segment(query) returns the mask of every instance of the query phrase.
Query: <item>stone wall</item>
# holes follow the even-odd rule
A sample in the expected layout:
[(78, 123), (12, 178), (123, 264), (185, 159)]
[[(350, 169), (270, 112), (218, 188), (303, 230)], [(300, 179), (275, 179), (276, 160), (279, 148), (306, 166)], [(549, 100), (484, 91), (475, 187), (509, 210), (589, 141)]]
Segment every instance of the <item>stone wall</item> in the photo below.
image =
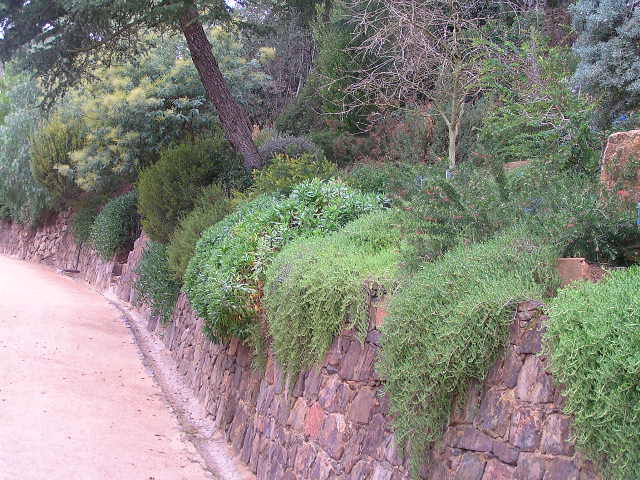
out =
[[(344, 331), (334, 342), (322, 365), (293, 380), (285, 378), (271, 357), (263, 373), (252, 368), (252, 353), (236, 340), (224, 345), (212, 344), (202, 333), (202, 321), (191, 310), (186, 296), (181, 294), (171, 324), (165, 328), (147, 313), (148, 328), (160, 337), (175, 360), (180, 373), (242, 459), (260, 479), (346, 479), (397, 480), (409, 479), (407, 463), (394, 441), (388, 403), (374, 368), (374, 362), (379, 350), (382, 310), (373, 304), (369, 333), (363, 345), (352, 331)], [(571, 440), (571, 419), (561, 413), (562, 399), (551, 377), (545, 370), (545, 359), (539, 355), (544, 317), (537, 302), (527, 302), (520, 305), (511, 325), (508, 349), (491, 370), (484, 382), (471, 385), (467, 397), (453, 413), (443, 438), (434, 448), (422, 473), (423, 478), (431, 480), (507, 480), (592, 480), (597, 478), (590, 464), (578, 455)], [(134, 269), (142, 254), (146, 240), (144, 236), (138, 239), (125, 264), (104, 261), (88, 249), (79, 249), (69, 234), (68, 211), (37, 232), (29, 232), (14, 225), (0, 223), (0, 251), (32, 261), (42, 260), (60, 268), (81, 270), (83, 278), (101, 290), (112, 289), (122, 300), (133, 301)]]

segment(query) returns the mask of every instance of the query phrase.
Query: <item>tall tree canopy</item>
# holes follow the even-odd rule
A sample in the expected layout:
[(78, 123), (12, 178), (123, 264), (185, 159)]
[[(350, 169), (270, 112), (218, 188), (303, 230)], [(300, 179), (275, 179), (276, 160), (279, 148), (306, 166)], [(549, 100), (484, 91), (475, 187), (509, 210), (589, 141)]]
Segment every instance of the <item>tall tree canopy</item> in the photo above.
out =
[(215, 106), (228, 139), (244, 157), (247, 169), (260, 166), (260, 157), (251, 135), (251, 124), (245, 111), (234, 99), (221, 73), (201, 22), (227, 21), (231, 19), (231, 10), (222, 0), (0, 0), (0, 28), (4, 34), (0, 41), (0, 60), (7, 61), (21, 54), (23, 65), (41, 77), (50, 102), (65, 92), (67, 88), (90, 76), (96, 66), (107, 66), (114, 62), (140, 54), (145, 48), (145, 35), (150, 30), (172, 29), (182, 32), (208, 97)]

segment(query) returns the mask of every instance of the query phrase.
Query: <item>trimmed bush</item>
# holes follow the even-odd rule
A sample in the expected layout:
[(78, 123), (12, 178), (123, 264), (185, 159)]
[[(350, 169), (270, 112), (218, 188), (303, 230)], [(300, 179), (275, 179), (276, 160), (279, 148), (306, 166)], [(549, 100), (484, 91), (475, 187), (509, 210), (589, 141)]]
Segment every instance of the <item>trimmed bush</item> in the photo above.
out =
[(166, 324), (170, 322), (176, 303), (180, 288), (180, 284), (175, 279), (169, 269), (167, 253), (167, 247), (159, 242), (149, 241), (146, 247), (142, 258), (136, 270), (137, 278), (134, 286), (138, 295), (137, 302), (151, 306), (152, 314), (160, 317), (162, 323)]
[(247, 337), (251, 323), (259, 310), (265, 271), (274, 256), (284, 246), (295, 238), (305, 235), (318, 235), (338, 230), (347, 223), (364, 214), (381, 208), (380, 197), (363, 194), (336, 182), (325, 182), (313, 180), (297, 186), (287, 198), (277, 200), (269, 197), (259, 197), (204, 233), (189, 264), (185, 278), (185, 289), (195, 310), (205, 321), (205, 331), (215, 341), (235, 336), (243, 339)]
[(245, 175), (241, 160), (219, 131), (212, 136), (199, 139), (191, 143), (180, 144), (162, 152), (158, 162), (143, 171), (138, 182), (139, 200), (139, 209), (142, 219), (143, 230), (154, 240), (164, 243), (169, 241), (181, 218), (193, 208), (195, 199), (199, 197), (204, 187), (216, 182), (231, 186), (241, 186), (245, 180)]
[(194, 253), (196, 245), (201, 236), (203, 231), (221, 221), (231, 210), (230, 202), (223, 188), (217, 184), (213, 184), (205, 189), (197, 201), (196, 206), (180, 223), (173, 235), (167, 249), (169, 269), (178, 281), (182, 281), (189, 261)]
[(295, 185), (314, 178), (325, 180), (335, 176), (337, 172), (335, 165), (328, 161), (323, 157), (318, 157), (309, 153), (298, 156), (291, 156), (284, 154), (279, 154), (275, 156), (268, 167), (261, 170), (257, 170), (254, 174), (254, 182), (253, 189), (257, 194), (270, 193), (289, 194)]
[(627, 270), (610, 273), (601, 284), (583, 283), (575, 284), (562, 290), (548, 305), (549, 319), (544, 339), (544, 352), (550, 360), (549, 367), (557, 382), (564, 385), (565, 413), (573, 415), (577, 446), (598, 464), (605, 478), (624, 480), (640, 477), (640, 439), (638, 432), (640, 421), (640, 327), (638, 322), (640, 309), (640, 267), (632, 267)]
[(80, 149), (84, 146), (83, 124), (77, 119), (71, 118), (64, 118), (59, 115), (55, 115), (31, 137), (31, 167), (34, 178), (48, 190), (56, 199), (69, 194), (75, 190), (73, 169), (70, 157), (71, 153)]
[(92, 226), (89, 240), (95, 249), (104, 259), (108, 260), (121, 251), (131, 247), (135, 239), (139, 232), (139, 221), (136, 208), (136, 204), (137, 196), (135, 190), (114, 199), (108, 202), (96, 217)]
[(425, 264), (417, 274), (402, 286), (390, 302), (389, 313), (382, 327), (382, 355), (377, 364), (377, 370), (385, 380), (385, 390), (389, 394), (396, 438), (402, 446), (410, 446), (413, 466), (416, 472), (427, 449), (441, 436), (455, 401), (464, 401), (466, 389), (473, 380), (483, 381), (488, 369), (502, 351), (508, 336), (508, 328), (516, 304), (520, 301), (543, 297), (548, 288), (556, 284), (553, 268), (556, 252), (551, 248), (532, 243), (524, 229), (505, 233), (485, 243), (456, 247), (436, 262)]
[(392, 292), (397, 272), (399, 239), (393, 224), (393, 214), (389, 211), (370, 213), (349, 224), (342, 230), (325, 237), (300, 238), (287, 246), (278, 254), (266, 273), (264, 305), (275, 357), (287, 372), (295, 374), (321, 361), (331, 345), (335, 336), (344, 328), (357, 328), (363, 336), (367, 333), (370, 296)]

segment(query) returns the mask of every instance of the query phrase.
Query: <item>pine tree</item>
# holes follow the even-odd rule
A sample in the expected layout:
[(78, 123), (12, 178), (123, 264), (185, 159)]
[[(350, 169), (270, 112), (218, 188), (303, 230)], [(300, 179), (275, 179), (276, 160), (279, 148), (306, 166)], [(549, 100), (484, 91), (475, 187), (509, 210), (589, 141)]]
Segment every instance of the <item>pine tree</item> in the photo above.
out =
[(640, 2), (624, 0), (578, 0), (571, 8), (574, 29), (579, 33), (574, 48), (579, 58), (579, 63), (573, 78), (576, 87), (600, 97), (605, 108), (618, 112), (631, 110), (640, 105), (640, 57), (638, 53), (638, 45), (640, 41)]

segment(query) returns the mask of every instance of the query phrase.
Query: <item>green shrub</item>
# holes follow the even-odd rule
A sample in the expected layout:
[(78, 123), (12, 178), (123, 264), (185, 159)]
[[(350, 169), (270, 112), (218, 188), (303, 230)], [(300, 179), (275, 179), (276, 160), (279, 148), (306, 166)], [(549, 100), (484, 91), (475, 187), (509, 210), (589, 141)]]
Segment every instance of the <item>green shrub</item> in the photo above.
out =
[(90, 238), (93, 225), (102, 205), (105, 203), (105, 198), (101, 196), (93, 196), (78, 202), (73, 217), (72, 230), (74, 237), (78, 243), (82, 243), (87, 242)]
[(310, 140), (302, 135), (298, 137), (280, 134), (276, 134), (267, 140), (259, 147), (259, 151), (263, 160), (267, 162), (280, 155), (286, 155), (296, 157), (307, 154), (319, 158), (322, 156), (322, 150)]
[(640, 438), (637, 433), (640, 422), (640, 329), (638, 322), (640, 307), (640, 268), (634, 267), (627, 270), (610, 273), (601, 284), (581, 283), (561, 290), (556, 298), (548, 304), (549, 318), (544, 339), (544, 350), (549, 359), (549, 367), (557, 382), (564, 385), (563, 395), (566, 400), (564, 411), (573, 416), (577, 446), (599, 465), (605, 477), (623, 480), (640, 477)]
[(135, 190), (113, 199), (108, 202), (96, 217), (91, 229), (90, 241), (94, 248), (103, 258), (108, 260), (118, 253), (131, 247), (135, 239), (139, 232), (139, 222), (136, 207), (136, 202), (137, 196)]
[(393, 216), (389, 210), (366, 215), (349, 224), (342, 230), (325, 237), (300, 238), (287, 246), (276, 257), (266, 273), (264, 305), (266, 312), (269, 332), (273, 340), (272, 347), (276, 358), (286, 371), (294, 374), (321, 361), (336, 335), (345, 327), (356, 328), (363, 334), (367, 332), (370, 296), (379, 295), (392, 291), (398, 262), (398, 237), (393, 227)]
[(323, 99), (319, 92), (322, 80), (318, 74), (311, 73), (308, 77), (303, 87), (298, 96), (289, 103), (278, 116), (274, 123), (277, 130), (292, 135), (300, 135), (307, 134), (312, 130), (321, 128), (323, 124), (322, 111), (322, 107)]
[(403, 446), (409, 443), (414, 467), (418, 467), (426, 449), (441, 436), (455, 400), (463, 400), (466, 389), (472, 380), (483, 380), (489, 367), (503, 350), (514, 308), (518, 301), (542, 297), (550, 286), (556, 285), (553, 270), (556, 253), (552, 248), (534, 244), (523, 229), (503, 234), (487, 242), (453, 249), (436, 262), (425, 264), (419, 272), (402, 286), (390, 302), (389, 313), (382, 327), (382, 355), (377, 364), (378, 371), (385, 380), (385, 388), (390, 397), (396, 437)]
[(143, 171), (138, 182), (139, 200), (139, 209), (142, 219), (143, 230), (154, 240), (167, 243), (181, 218), (193, 208), (194, 202), (204, 187), (214, 182), (235, 186), (243, 182), (244, 171), (239, 157), (224, 138), (218, 131), (214, 136), (199, 139), (191, 143), (180, 144), (163, 151), (158, 162)]
[(203, 231), (221, 221), (231, 210), (230, 202), (224, 189), (215, 183), (206, 188), (196, 202), (196, 207), (185, 217), (181, 220), (178, 227), (172, 236), (167, 250), (169, 269), (178, 281), (182, 281), (189, 261), (194, 253), (196, 245)]
[(205, 330), (213, 340), (225, 339), (232, 335), (246, 339), (251, 322), (258, 311), (265, 271), (275, 254), (285, 245), (295, 238), (305, 235), (317, 235), (337, 230), (350, 221), (366, 213), (380, 209), (380, 199), (373, 195), (363, 194), (336, 182), (325, 182), (314, 180), (298, 185), (287, 198), (277, 200), (269, 197), (259, 197), (205, 232), (196, 247), (196, 251), (188, 266), (185, 278), (185, 289), (195, 310), (205, 321)]
[(272, 193), (289, 194), (295, 185), (314, 178), (325, 180), (335, 176), (337, 172), (335, 165), (328, 161), (322, 156), (319, 157), (308, 153), (297, 156), (291, 156), (284, 154), (279, 154), (274, 157), (268, 167), (258, 170), (254, 174), (254, 180), (253, 189), (257, 194), (268, 193)]
[(56, 198), (60, 198), (66, 195), (72, 194), (75, 189), (72, 163), (70, 157), (71, 153), (83, 147), (84, 143), (83, 126), (79, 119), (73, 118), (64, 118), (58, 114), (49, 119), (31, 138), (31, 168), (35, 179), (41, 184)]
[(339, 167), (345, 167), (357, 161), (367, 158), (369, 154), (375, 145), (375, 141), (370, 137), (363, 135), (356, 135), (349, 133), (341, 132), (334, 130), (319, 130), (311, 133), (310, 136), (315, 143), (320, 146), (325, 155), (328, 159)]
[(167, 247), (159, 242), (149, 241), (146, 247), (142, 258), (136, 270), (137, 278), (134, 286), (138, 295), (135, 302), (145, 304), (151, 307), (152, 314), (159, 317), (164, 324), (170, 323), (180, 289), (180, 285), (169, 270)]

